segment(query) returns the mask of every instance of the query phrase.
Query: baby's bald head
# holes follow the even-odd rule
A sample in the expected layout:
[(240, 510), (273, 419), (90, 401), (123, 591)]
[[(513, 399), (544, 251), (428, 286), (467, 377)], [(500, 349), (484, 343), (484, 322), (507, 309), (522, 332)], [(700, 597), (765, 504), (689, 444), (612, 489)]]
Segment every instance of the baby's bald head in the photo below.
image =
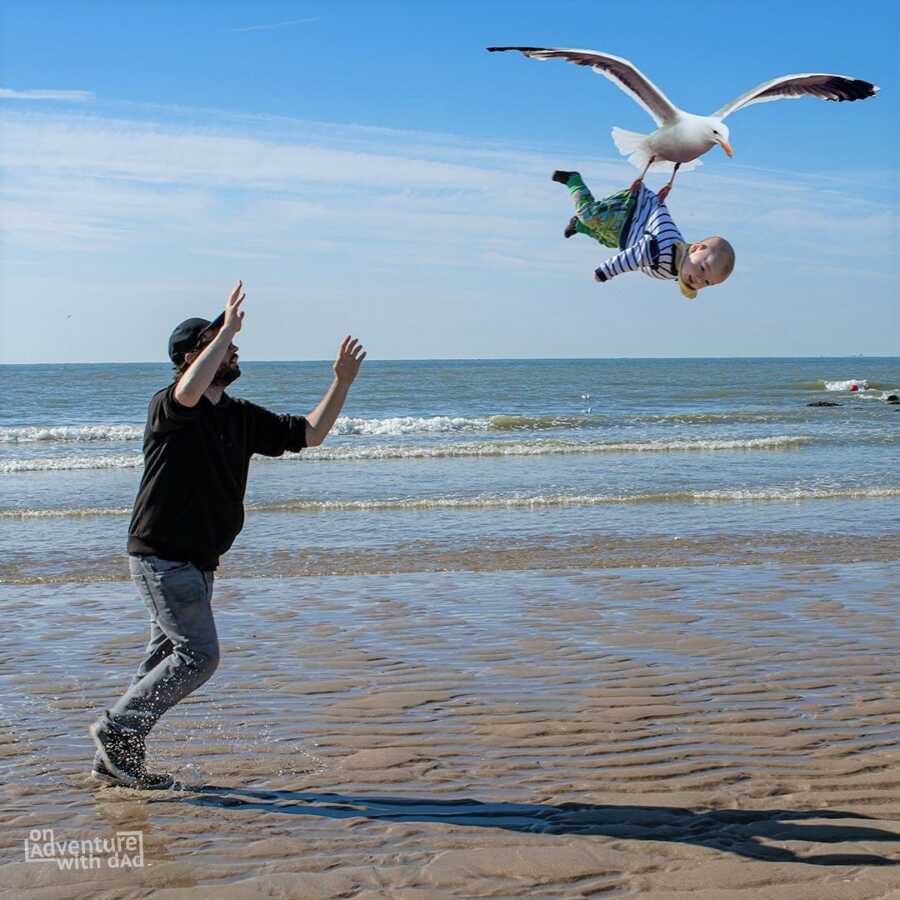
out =
[(707, 237), (703, 242), (708, 246), (711, 258), (709, 263), (718, 279), (713, 283), (720, 283), (727, 279), (733, 271), (735, 263), (735, 253), (731, 244), (724, 238), (720, 236)]
[(693, 291), (724, 282), (732, 273), (735, 262), (735, 254), (732, 245), (722, 236), (712, 236), (689, 245), (681, 267), (681, 278)]

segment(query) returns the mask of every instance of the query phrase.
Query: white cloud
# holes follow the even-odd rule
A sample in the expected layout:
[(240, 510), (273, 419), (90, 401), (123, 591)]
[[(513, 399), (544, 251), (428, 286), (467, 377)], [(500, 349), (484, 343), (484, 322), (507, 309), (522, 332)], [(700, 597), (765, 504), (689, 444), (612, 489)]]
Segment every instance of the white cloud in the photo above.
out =
[(41, 101), (89, 102), (95, 99), (94, 93), (86, 91), (68, 90), (17, 90), (0, 88), (0, 99), (20, 100)]
[(233, 32), (247, 32), (265, 30), (272, 30), (302, 24), (315, 22), (319, 20), (318, 17), (312, 17), (285, 21), (269, 24), (261, 24), (229, 29)]

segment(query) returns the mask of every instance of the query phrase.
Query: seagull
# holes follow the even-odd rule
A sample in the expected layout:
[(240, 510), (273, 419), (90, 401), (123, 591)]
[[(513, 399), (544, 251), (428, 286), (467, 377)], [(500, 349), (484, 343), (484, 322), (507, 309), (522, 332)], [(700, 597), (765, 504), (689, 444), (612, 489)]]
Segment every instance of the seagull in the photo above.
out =
[(652, 165), (666, 162), (674, 163), (671, 179), (658, 195), (663, 202), (670, 191), (677, 171), (684, 165), (685, 170), (701, 164), (697, 159), (718, 143), (730, 158), (733, 153), (724, 119), (742, 107), (761, 102), (810, 96), (833, 101), (853, 101), (874, 96), (879, 88), (866, 81), (836, 74), (810, 73), (779, 76), (763, 83), (726, 104), (709, 116), (695, 115), (678, 108), (641, 72), (629, 61), (613, 55), (584, 49), (523, 47), (488, 47), (488, 52), (519, 51), (527, 57), (541, 60), (561, 59), (590, 68), (616, 84), (646, 110), (659, 127), (651, 134), (641, 134), (614, 127), (612, 137), (617, 147), (642, 173), (632, 186), (635, 191)]

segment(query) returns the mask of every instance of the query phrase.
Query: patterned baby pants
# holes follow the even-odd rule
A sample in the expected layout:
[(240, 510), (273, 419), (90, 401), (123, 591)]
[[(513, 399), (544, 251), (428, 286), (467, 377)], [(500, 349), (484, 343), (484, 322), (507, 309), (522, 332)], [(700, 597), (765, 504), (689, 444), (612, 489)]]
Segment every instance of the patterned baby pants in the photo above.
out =
[(593, 238), (605, 246), (617, 249), (622, 249), (632, 218), (637, 198), (637, 194), (627, 189), (600, 200), (596, 200), (587, 188), (579, 175), (573, 174), (568, 180), (567, 185), (575, 203), (577, 220), (576, 230)]

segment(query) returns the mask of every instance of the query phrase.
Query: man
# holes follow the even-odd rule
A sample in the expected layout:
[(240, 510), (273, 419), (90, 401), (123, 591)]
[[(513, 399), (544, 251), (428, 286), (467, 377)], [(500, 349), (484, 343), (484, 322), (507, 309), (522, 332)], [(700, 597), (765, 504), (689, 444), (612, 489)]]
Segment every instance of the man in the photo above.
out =
[(307, 416), (278, 415), (246, 401), (230, 397), (224, 389), (241, 375), (234, 338), (242, 326), (244, 294), (239, 280), (223, 312), (212, 322), (197, 317), (181, 323), (170, 336), (169, 354), (177, 372), (174, 382), (151, 398), (144, 438), (145, 466), (130, 525), (128, 543), (130, 573), (150, 613), (150, 639), (146, 653), (126, 693), (89, 728), (97, 749), (92, 775), (107, 783), (145, 789), (171, 787), (172, 776), (148, 772), (145, 766), (145, 738), (162, 714), (209, 679), (219, 664), (219, 648), (211, 604), (215, 568), (244, 525), (243, 503), (250, 458), (255, 453), (272, 456), (321, 444), (333, 426), (366, 354), (357, 340), (348, 336), (342, 343), (333, 367), (335, 379), (316, 408)]

